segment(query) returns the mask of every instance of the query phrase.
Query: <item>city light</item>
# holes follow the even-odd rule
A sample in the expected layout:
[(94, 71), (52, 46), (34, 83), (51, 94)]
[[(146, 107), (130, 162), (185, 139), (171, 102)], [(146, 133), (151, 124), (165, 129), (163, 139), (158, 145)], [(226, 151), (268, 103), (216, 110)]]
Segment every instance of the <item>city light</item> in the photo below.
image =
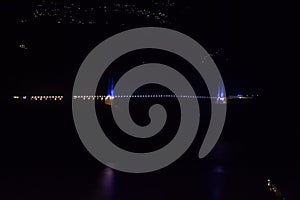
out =
[(21, 44), (20, 43), (19, 48), (27, 50), (28, 49), (26, 45), (25, 44)]
[[(36, 3), (33, 7), (33, 11), (30, 16), (25, 16), (18, 21), (23, 24), (25, 23), (40, 22), (48, 18), (54, 23), (59, 24), (67, 24), (88, 25), (92, 25), (96, 24), (100, 20), (104, 19), (98, 19), (97, 13), (104, 13), (106, 16), (119, 15), (121, 14), (125, 16), (140, 18), (144, 20), (151, 20), (157, 23), (162, 24), (171, 24), (171, 18), (168, 11), (175, 7), (175, 3), (170, 1), (164, 2), (153, 2), (155, 7), (141, 7), (140, 5), (128, 3), (120, 3), (116, 2), (108, 5), (102, 4), (86, 7), (79, 3), (62, 2), (52, 1), (41, 1), (43, 2)], [(106, 25), (111, 20), (107, 16), (106, 20)]]

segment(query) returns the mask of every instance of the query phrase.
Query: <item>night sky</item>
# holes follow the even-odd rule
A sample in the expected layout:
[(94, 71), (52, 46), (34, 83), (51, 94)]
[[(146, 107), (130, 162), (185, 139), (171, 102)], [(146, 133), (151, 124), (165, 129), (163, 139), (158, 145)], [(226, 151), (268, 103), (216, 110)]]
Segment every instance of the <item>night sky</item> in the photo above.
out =
[[(292, 61), (295, 43), (291, 41), (292, 32), (288, 27), (288, 11), (280, 4), (255, 1), (224, 1), (212, 0), (208, 1), (190, 0), (181, 1), (169, 0), (81, 1), (77, 0), (59, 1), (15, 1), (1, 1), (2, 43), (2, 60), (3, 112), (0, 146), (0, 199), (156, 199), (206, 199), (210, 200), (241, 199), (275, 199), (267, 187), (267, 179), (271, 178), (287, 199), (299, 199), (298, 186), (300, 163), (297, 147), (299, 130), (297, 123), (298, 97), (297, 64)], [(201, 143), (194, 142), (187, 152), (177, 161), (166, 168), (149, 174), (128, 174), (109, 169), (92, 157), (85, 148), (77, 135), (72, 116), (72, 88), (78, 69), (85, 58), (92, 49), (105, 39), (124, 30), (146, 26), (164, 27), (179, 31), (191, 37), (200, 43), (212, 57), (220, 70), (228, 95), (247, 94), (257, 96), (250, 100), (229, 102), (225, 126), (221, 137), (216, 147), (205, 159), (199, 160), (197, 154)], [(154, 61), (171, 65), (187, 75), (197, 92), (207, 91), (202, 79), (196, 76), (184, 61), (165, 52), (155, 52), (151, 51), (138, 51), (118, 60), (105, 75), (115, 74), (116, 78), (134, 65)], [(158, 148), (173, 138), (173, 134), (162, 135), (145, 142), (138, 142), (119, 134), (117, 128), (110, 128), (115, 133), (108, 137), (117, 144), (133, 151), (141, 152)], [(47, 95), (62, 95), (66, 98), (61, 102), (33, 102), (13, 101), (12, 95)], [(203, 122), (195, 140), (202, 141), (208, 122), (209, 109), (207, 101), (200, 103), (204, 108)], [(164, 128), (168, 130), (177, 129), (172, 124), (178, 123), (178, 114), (172, 109), (178, 102), (153, 102), (165, 104), (171, 113), (170, 123)], [(108, 107), (100, 104), (98, 112), (110, 115)], [(103, 123), (108, 129), (115, 124), (105, 118)], [(145, 102), (136, 102), (139, 108), (150, 106)], [(147, 119), (141, 118), (136, 123), (147, 123)], [(115, 174), (113, 180), (106, 180), (111, 174)], [(146, 113), (137, 111), (138, 117)], [(163, 89), (157, 86), (153, 90)], [(123, 68), (114, 67), (122, 64)], [(141, 90), (152, 90), (146, 87)]]

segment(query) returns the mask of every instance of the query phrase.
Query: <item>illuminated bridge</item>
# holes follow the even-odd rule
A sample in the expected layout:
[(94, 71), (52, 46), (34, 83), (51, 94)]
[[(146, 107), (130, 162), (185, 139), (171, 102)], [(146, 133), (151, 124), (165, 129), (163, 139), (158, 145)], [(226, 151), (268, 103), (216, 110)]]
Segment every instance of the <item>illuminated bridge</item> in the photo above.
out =
[[(217, 95), (215, 96), (200, 96), (202, 95), (196, 96), (187, 95), (181, 94), (183, 95), (165, 94), (141, 94), (133, 95), (123, 94), (119, 94), (115, 95), (114, 92), (114, 81), (113, 77), (108, 79), (107, 94), (105, 95), (75, 95), (71, 97), (75, 100), (91, 100), (104, 101), (107, 105), (112, 105), (114, 99), (117, 98), (183, 98), (187, 99), (191, 98), (195, 99), (211, 99), (214, 103), (219, 104), (226, 104), (229, 99), (251, 99), (259, 95), (247, 95), (245, 96), (241, 94), (235, 95), (231, 95), (227, 97), (225, 95), (225, 90), (223, 85), (219, 84), (218, 87)], [(21, 96), (13, 96), (13, 99), (17, 100), (28, 101), (61, 101), (65, 98), (64, 97), (63, 95), (38, 95), (28, 96), (25, 95)]]

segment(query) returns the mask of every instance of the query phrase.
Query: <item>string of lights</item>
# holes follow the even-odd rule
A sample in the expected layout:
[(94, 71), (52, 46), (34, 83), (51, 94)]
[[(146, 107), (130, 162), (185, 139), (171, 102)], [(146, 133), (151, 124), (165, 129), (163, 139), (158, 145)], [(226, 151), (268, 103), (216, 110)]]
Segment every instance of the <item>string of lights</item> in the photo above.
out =
[(49, 96), (13, 96), (13, 99), (18, 100), (28, 100), (28, 99), (32, 101), (50, 101), (54, 100), (55, 101), (59, 101), (63, 100), (64, 96), (60, 95), (59, 96), (55, 95), (51, 96), (53, 95)]

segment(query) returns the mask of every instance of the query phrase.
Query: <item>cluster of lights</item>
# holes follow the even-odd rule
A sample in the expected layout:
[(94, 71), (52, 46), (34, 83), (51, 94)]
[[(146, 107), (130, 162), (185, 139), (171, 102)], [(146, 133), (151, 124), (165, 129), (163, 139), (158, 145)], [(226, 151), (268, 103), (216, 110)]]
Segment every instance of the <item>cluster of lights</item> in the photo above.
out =
[(27, 50), (29, 48), (24, 44), (20, 44), (19, 47), (20, 49), (24, 49)]
[(268, 179), (268, 186), (271, 192), (272, 192), (276, 193), (278, 190), (276, 186), (274, 185), (276, 184), (272, 184), (270, 179)]
[(174, 7), (175, 6), (175, 2), (173, 1), (168, 0), (164, 1), (162, 1), (152, 0), (152, 4), (156, 5), (157, 6), (168, 8)]
[[(123, 13), (129, 15), (134, 15), (137, 17), (142, 17), (147, 20), (153, 20), (159, 23), (164, 24), (169, 23), (169, 15), (165, 12), (157, 8), (153, 9), (149, 8), (142, 8), (135, 6), (137, 5), (132, 5), (116, 3), (112, 5), (114, 6), (113, 7), (112, 12)], [(173, 4), (172, 4), (173, 6), (175, 5)], [(156, 4), (158, 3), (157, 1)]]
[(27, 96), (13, 96), (13, 99), (24, 100), (28, 99), (27, 98)]
[(268, 187), (271, 192), (274, 193), (275, 196), (279, 199), (285, 200), (285, 199), (282, 194), (278, 189), (274, 183), (271, 183), (271, 180), (269, 179), (268, 178), (267, 183)]
[(204, 56), (201, 62), (203, 63), (207, 60), (210, 55), (210, 57), (214, 57), (218, 55), (219, 55), (222, 50), (222, 48), (219, 49), (213, 53), (210, 53), (209, 56), (207, 55)]
[(37, 101), (48, 101), (52, 100), (57, 101), (61, 101), (63, 98), (63, 96), (32, 96), (31, 95), (30, 100)]
[(12, 96), (13, 99), (18, 100), (23, 100), (38, 101), (50, 101), (54, 100), (55, 101), (59, 101), (63, 100), (64, 97), (63, 96), (59, 96), (55, 95), (56, 96)]
[[(78, 4), (74, 3), (49, 1), (43, 0), (42, 2), (36, 5), (34, 10), (32, 14), (33, 18), (32, 20), (35, 20), (40, 19), (43, 17), (47, 17), (51, 19), (58, 24), (64, 23), (71, 24), (95, 24), (96, 22), (96, 12), (95, 8), (92, 7), (88, 8), (84, 8), (82, 7)], [(26, 19), (21, 19), (20, 22), (23, 23), (27, 23), (31, 21), (27, 19)]]
[(103, 95), (104, 96), (100, 95), (96, 95), (98, 96), (92, 95), (84, 95), (82, 96), (73, 96), (73, 99), (76, 100), (103, 100), (107, 97)]
[[(22, 23), (36, 22), (41, 19), (47, 17), (53, 21), (58, 24), (96, 24), (97, 20), (97, 13), (102, 13), (106, 15), (106, 24), (108, 24), (108, 19), (116, 13), (117, 15), (122, 14), (137, 17), (142, 17), (146, 20), (153, 20), (158, 23), (163, 24), (170, 24), (170, 18), (167, 13), (171, 8), (175, 6), (175, 2), (170, 2), (169, 0), (165, 2), (158, 2), (153, 0), (153, 7), (149, 7), (145, 8), (132, 4), (118, 3), (114, 3), (107, 5), (101, 5), (86, 7), (84, 7), (77, 3), (60, 2), (50, 1), (43, 0), (42, 2), (35, 5), (34, 10), (30, 18), (23, 18), (19, 21)], [(98, 19), (102, 21), (104, 19)]]
[(204, 56), (201, 61), (202, 63), (206, 62), (209, 57), (210, 55), (210, 57), (214, 57), (218, 56), (222, 53), (223, 49), (221, 48), (218, 49), (214, 52), (209, 54), (209, 56), (207, 55)]

